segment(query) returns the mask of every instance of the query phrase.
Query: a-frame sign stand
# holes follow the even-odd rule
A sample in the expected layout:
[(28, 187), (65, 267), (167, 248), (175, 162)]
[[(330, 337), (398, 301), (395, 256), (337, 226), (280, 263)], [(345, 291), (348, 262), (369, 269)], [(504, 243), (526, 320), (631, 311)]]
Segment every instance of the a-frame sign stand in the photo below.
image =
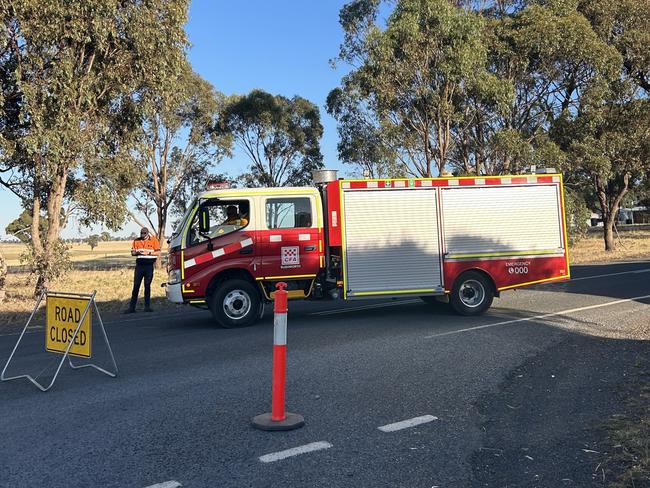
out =
[[(84, 294), (50, 291), (45, 288), (40, 295), (32, 312), (11, 354), (0, 375), (0, 381), (8, 381), (22, 378), (26, 378), (44, 392), (52, 388), (66, 359), (72, 369), (93, 368), (111, 377), (116, 377), (118, 370), (102, 319), (95, 301), (96, 290), (89, 294)], [(37, 379), (28, 374), (6, 377), (5, 374), (43, 298), (46, 298), (46, 314), (45, 343), (47, 351), (63, 354), (55, 372), (48, 386), (42, 385)], [(72, 356), (90, 358), (92, 342), (92, 314), (91, 307), (100, 325), (100, 330), (106, 345), (112, 365), (112, 372), (92, 363), (75, 365), (72, 360)]]

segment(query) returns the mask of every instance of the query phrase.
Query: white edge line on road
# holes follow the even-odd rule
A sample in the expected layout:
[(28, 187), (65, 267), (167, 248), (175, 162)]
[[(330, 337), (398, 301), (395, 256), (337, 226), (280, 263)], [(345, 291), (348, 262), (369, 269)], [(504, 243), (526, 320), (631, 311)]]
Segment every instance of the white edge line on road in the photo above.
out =
[(417, 303), (421, 301), (418, 299), (413, 299), (409, 300), (400, 300), (388, 303), (384, 303), (369, 305), (360, 306), (334, 310), (323, 311), (310, 313), (309, 315), (330, 315), (363, 310), (386, 307), (395, 306), (405, 304)]
[(430, 415), (425, 415), (410, 419), (378, 427), (379, 430), (383, 432), (392, 432), (408, 428), (438, 420), (438, 418), (434, 416)]
[(320, 450), (327, 449), (333, 447), (329, 442), (322, 441), (318, 441), (289, 449), (267, 454), (259, 457), (259, 460), (264, 463), (269, 463), (281, 460), (298, 455)]
[(564, 310), (556, 312), (516, 319), (490, 324), (475, 327), (456, 330), (433, 335), (425, 336), (424, 339), (429, 339), (478, 330), (500, 326), (511, 325), (517, 323), (537, 320), (553, 316), (566, 315), (582, 311), (600, 308), (628, 302), (650, 298), (650, 295), (640, 296), (612, 301), (600, 304)]
[(177, 488), (182, 486), (179, 482), (175, 481), (171, 480), (173, 481), (168, 481), (152, 485), (144, 488)]
[(638, 274), (643, 273), (650, 272), (650, 269), (640, 269), (642, 270), (637, 270), (622, 272), (603, 274), (584, 277), (572, 278), (565, 283), (572, 283), (570, 282), (585, 280), (606, 277), (629, 274)]

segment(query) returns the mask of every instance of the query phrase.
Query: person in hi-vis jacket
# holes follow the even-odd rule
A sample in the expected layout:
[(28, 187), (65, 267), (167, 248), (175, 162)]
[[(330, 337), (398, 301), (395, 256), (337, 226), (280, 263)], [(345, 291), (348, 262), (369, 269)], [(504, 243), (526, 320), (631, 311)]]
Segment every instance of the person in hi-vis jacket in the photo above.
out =
[(156, 259), (160, 256), (160, 244), (156, 236), (152, 235), (147, 227), (143, 227), (140, 233), (140, 237), (135, 239), (132, 244), (131, 255), (136, 257), (136, 262), (132, 294), (129, 307), (124, 313), (134, 313), (135, 311), (141, 283), (144, 279), (144, 296), (145, 312), (152, 312), (150, 303), (151, 287)]

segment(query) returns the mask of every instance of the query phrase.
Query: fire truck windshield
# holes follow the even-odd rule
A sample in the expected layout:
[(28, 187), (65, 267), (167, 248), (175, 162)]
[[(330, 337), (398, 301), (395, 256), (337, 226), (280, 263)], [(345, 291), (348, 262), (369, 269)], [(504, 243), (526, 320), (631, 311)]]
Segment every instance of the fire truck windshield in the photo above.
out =
[(250, 205), (247, 200), (223, 200), (212, 199), (201, 201), (200, 206), (208, 210), (209, 220), (209, 232), (202, 234), (199, 230), (199, 212), (195, 213), (189, 227), (187, 245), (191, 246), (206, 240), (221, 237), (246, 227), (249, 223), (249, 215)]
[(194, 210), (197, 204), (197, 200), (195, 198), (187, 208), (183, 216), (178, 224), (172, 234), (172, 239), (178, 236), (186, 226), (187, 221)]

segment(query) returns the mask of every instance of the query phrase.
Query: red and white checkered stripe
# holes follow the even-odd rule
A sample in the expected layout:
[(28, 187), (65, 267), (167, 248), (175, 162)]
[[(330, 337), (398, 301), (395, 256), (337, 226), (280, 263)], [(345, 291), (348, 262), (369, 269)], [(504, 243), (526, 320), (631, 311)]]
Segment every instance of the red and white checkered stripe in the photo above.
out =
[(560, 183), (560, 177), (556, 175), (531, 175), (527, 176), (511, 176), (507, 177), (489, 176), (473, 178), (446, 178), (424, 179), (384, 180), (354, 181), (342, 181), (341, 185), (344, 190), (351, 189), (392, 188), (414, 188), (437, 187), (476, 186), (505, 185), (538, 184)]
[(228, 245), (208, 253), (202, 254), (191, 259), (185, 261), (184, 268), (187, 269), (196, 265), (202, 264), (222, 256), (239, 250), (240, 249), (247, 247), (253, 244), (252, 238), (248, 238), (239, 242)]
[[(317, 235), (313, 235), (309, 233), (302, 233), (298, 235), (298, 241), (307, 241), (319, 239)], [(283, 234), (270, 234), (269, 237), (269, 242), (283, 242)], [(288, 240), (295, 240), (294, 235)]]

